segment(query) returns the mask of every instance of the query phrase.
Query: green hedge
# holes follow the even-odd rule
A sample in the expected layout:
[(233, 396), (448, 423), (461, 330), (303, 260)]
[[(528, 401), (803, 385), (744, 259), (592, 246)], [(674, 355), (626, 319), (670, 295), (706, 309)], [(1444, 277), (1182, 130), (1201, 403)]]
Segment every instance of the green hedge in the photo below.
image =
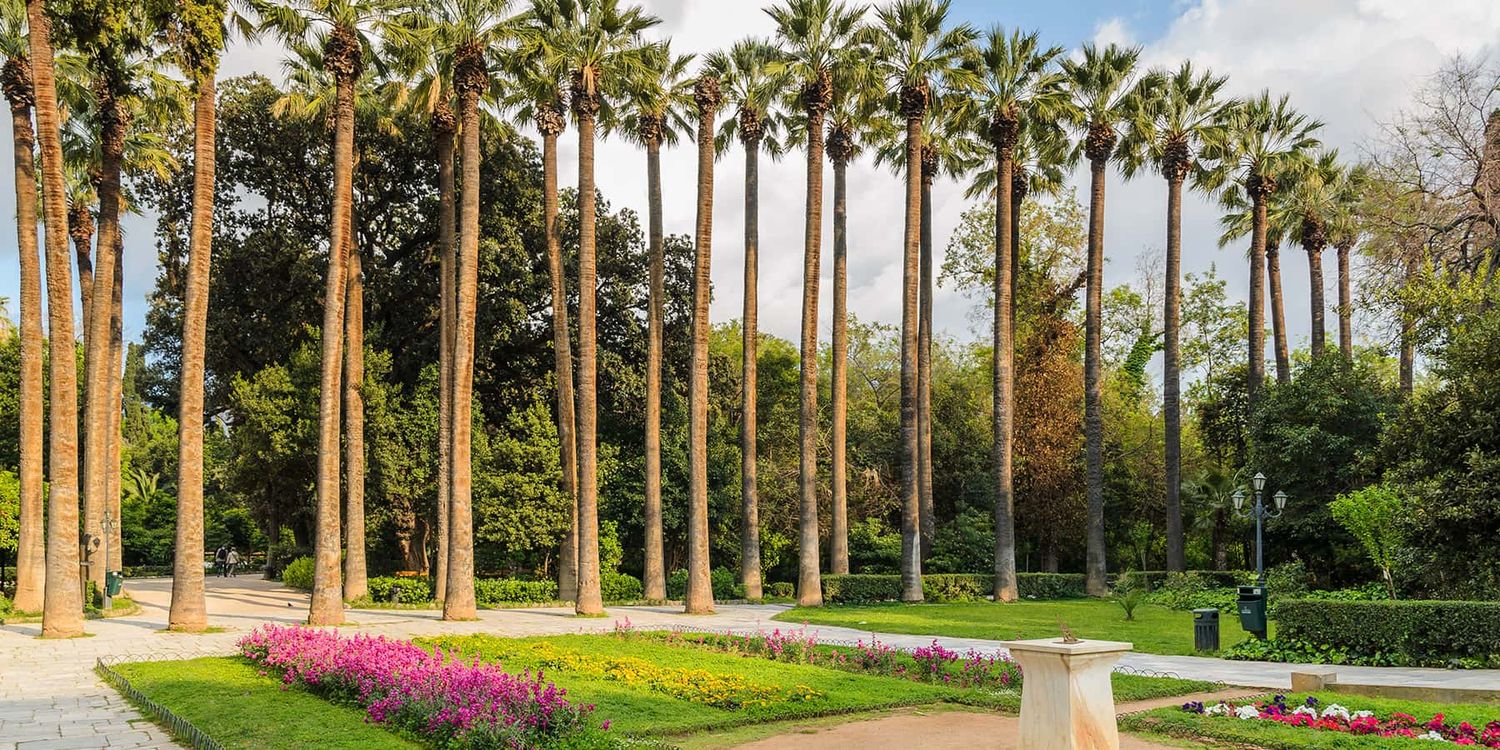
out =
[(632, 602), (639, 601), (644, 598), (642, 581), (628, 574), (616, 572), (606, 572), (601, 577), (601, 595), (603, 600), (609, 602)]
[(532, 604), (554, 602), (558, 597), (558, 587), (556, 581), (548, 580), (525, 580), (510, 578), (499, 579), (488, 578), (475, 580), (475, 589), (477, 605), (488, 607), (503, 606), (509, 604)]
[(1354, 655), (1393, 657), (1393, 661), (1415, 664), (1441, 664), (1456, 660), (1475, 660), (1487, 663), (1500, 663), (1500, 602), (1442, 601), (1344, 601), (1289, 599), (1276, 604), (1274, 610), (1278, 637), (1345, 649)]
[[(1207, 587), (1214, 588), (1234, 587), (1253, 581), (1255, 575), (1253, 571), (1188, 570), (1185, 575), (1201, 579)], [(1142, 576), (1151, 588), (1155, 588), (1170, 577), (1184, 575), (1165, 571), (1153, 570), (1151, 571), (1128, 571), (1116, 574), (1112, 577), (1113, 585), (1119, 585), (1123, 583), (1134, 585), (1142, 583)]]
[(314, 561), (312, 557), (304, 556), (291, 561), (282, 571), (282, 583), (288, 587), (305, 591), (312, 591), (314, 579)]
[[(822, 577), (824, 601), (828, 603), (868, 603), (899, 600), (901, 595), (901, 577), (897, 575), (873, 574), (852, 574), (848, 575), (826, 575)], [(930, 574), (923, 577), (924, 600), (933, 603), (983, 600), (993, 592), (993, 576), (988, 574)], [(1018, 577), (1018, 594), (1025, 599), (1054, 599), (1077, 598), (1084, 596), (1084, 576), (1080, 574), (1020, 573)]]
[[(711, 570), (711, 580), (712, 596), (715, 601), (723, 601), (740, 600), (745, 598), (745, 588), (739, 582), (737, 572), (726, 568), (716, 568)], [(669, 574), (666, 582), (668, 599), (681, 601), (685, 596), (688, 579), (688, 571), (680, 569)]]
[(370, 599), (376, 602), (407, 604), (418, 604), (432, 600), (432, 586), (426, 578), (403, 577), (374, 577), (367, 580), (368, 594)]

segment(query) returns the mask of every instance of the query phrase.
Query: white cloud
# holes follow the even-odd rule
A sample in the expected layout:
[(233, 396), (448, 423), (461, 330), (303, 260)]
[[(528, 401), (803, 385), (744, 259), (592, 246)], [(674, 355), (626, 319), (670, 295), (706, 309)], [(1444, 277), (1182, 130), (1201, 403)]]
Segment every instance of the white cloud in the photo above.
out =
[(1097, 24), (1092, 40), (1096, 45), (1105, 46), (1112, 44), (1123, 46), (1128, 46), (1134, 43), (1133, 37), (1123, 19), (1119, 17), (1112, 17)]

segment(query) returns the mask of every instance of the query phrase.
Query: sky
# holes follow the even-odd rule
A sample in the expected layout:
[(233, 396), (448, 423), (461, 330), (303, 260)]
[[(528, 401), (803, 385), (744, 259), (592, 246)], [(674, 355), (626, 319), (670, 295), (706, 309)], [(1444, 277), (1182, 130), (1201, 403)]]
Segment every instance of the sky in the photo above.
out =
[[(998, 24), (1039, 30), (1044, 40), (1074, 49), (1086, 41), (1141, 44), (1145, 66), (1176, 67), (1184, 58), (1228, 77), (1227, 94), (1245, 97), (1264, 89), (1290, 94), (1295, 107), (1324, 122), (1323, 143), (1355, 158), (1380, 121), (1397, 113), (1424, 80), (1455, 54), (1500, 56), (1500, 4), (1491, 0), (1067, 0), (953, 0), (953, 18), (983, 29)], [(849, 309), (861, 320), (899, 324), (903, 187), (900, 178), (867, 162), (850, 166)], [(761, 166), (760, 320), (764, 331), (796, 341), (800, 320), (804, 162), (795, 156)], [(1106, 285), (1135, 281), (1143, 254), (1159, 254), (1164, 244), (1165, 190), (1161, 181), (1147, 177), (1127, 183), (1112, 169), (1106, 189)], [(705, 53), (748, 35), (769, 36), (775, 31), (759, 0), (643, 0), (649, 11), (664, 19), (651, 36), (672, 38), (675, 51)], [(743, 158), (733, 150), (716, 165), (712, 320), (722, 322), (738, 318), (742, 306)], [(1183, 207), (1183, 272), (1200, 273), (1215, 265), (1236, 299), (1245, 300), (1248, 282), (1244, 247), (1218, 248), (1217, 209), (1199, 194), (1189, 194)], [(127, 338), (138, 339), (157, 270), (152, 216), (126, 220), (125, 324)], [(621, 141), (606, 141), (597, 148), (597, 185), (612, 205), (646, 213), (645, 154)], [(685, 197), (696, 185), (696, 156), (690, 144), (662, 154), (666, 232), (691, 234), (696, 202)], [(1294, 346), (1305, 345), (1309, 333), (1308, 274), (1303, 254), (1283, 252), (1283, 271), (1288, 324)], [(985, 336), (972, 313), (976, 301), (940, 286), (935, 295), (934, 321), (938, 334), (966, 341)], [(273, 46), (236, 43), (226, 52), (221, 78), (258, 71), (278, 81), (283, 51)], [(934, 188), (934, 231), (938, 268), (951, 233), (967, 204), (960, 183), (940, 181)], [(0, 231), (0, 297), (17, 299), (18, 269), (15, 234)], [(831, 226), (825, 226), (820, 331), (825, 339), (831, 329)], [(558, 164), (565, 186), (576, 173), (576, 138), (562, 138)], [(1356, 318), (1356, 337), (1380, 345), (1384, 332)], [(1087, 202), (1087, 171), (1082, 167), (1071, 178), (1081, 200)], [(14, 215), (14, 194), (0, 190), (0, 215)], [(10, 174), (10, 149), (1, 149), (0, 164)], [(0, 131), (9, 140), (8, 120)]]

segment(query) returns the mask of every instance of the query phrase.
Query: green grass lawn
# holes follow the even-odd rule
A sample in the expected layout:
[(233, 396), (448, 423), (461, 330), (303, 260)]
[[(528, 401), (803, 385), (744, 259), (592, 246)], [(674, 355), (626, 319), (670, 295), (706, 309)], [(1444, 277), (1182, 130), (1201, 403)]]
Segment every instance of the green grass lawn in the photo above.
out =
[[(1041, 638), (1059, 635), (1059, 619), (1080, 636), (1086, 638), (1132, 642), (1136, 651), (1157, 654), (1194, 655), (1192, 613), (1144, 604), (1136, 608), (1134, 620), (1125, 620), (1121, 606), (1105, 600), (1080, 599), (1076, 600), (1024, 601), (1006, 604), (983, 602), (940, 604), (917, 604), (833, 605), (817, 608), (795, 608), (777, 615), (774, 619), (788, 622), (845, 627), (864, 631), (1004, 640)], [(1236, 617), (1221, 617), (1221, 647), (1228, 648), (1246, 637)]]
[(363, 711), (334, 704), (300, 689), (282, 690), (280, 680), (260, 675), (257, 668), (241, 657), (207, 657), (184, 661), (163, 661), (120, 664), (113, 667), (141, 692), (228, 747), (249, 750), (297, 750), (314, 747), (327, 750), (398, 750), (424, 747), (377, 726), (365, 723)]
[[(1183, 740), (1205, 741), (1215, 745), (1248, 746), (1273, 750), (1400, 750), (1426, 746), (1420, 741), (1403, 737), (1357, 736), (1338, 732), (1291, 726), (1264, 720), (1242, 720), (1231, 717), (1205, 717), (1173, 707), (1120, 718), (1120, 730), (1147, 736), (1160, 736)], [(1480, 729), (1489, 721), (1500, 719), (1500, 707), (1474, 704), (1440, 704), (1384, 699), (1347, 694), (1318, 694), (1321, 704), (1336, 703), (1352, 711), (1371, 710), (1382, 720), (1394, 712), (1408, 713), (1423, 723), (1442, 712), (1450, 726), (1466, 720)], [(1305, 695), (1287, 695), (1288, 705), (1295, 705), (1305, 699)], [(1426, 743), (1448, 746), (1452, 743)]]

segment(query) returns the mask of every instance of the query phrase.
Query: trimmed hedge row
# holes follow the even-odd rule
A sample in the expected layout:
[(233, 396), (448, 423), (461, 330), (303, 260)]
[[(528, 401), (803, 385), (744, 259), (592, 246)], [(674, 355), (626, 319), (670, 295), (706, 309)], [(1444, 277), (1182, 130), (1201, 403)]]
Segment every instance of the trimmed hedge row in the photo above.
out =
[(1298, 640), (1345, 649), (1357, 656), (1396, 656), (1414, 663), (1435, 664), (1460, 659), (1472, 659), (1490, 662), (1500, 660), (1500, 602), (1446, 601), (1344, 601), (1290, 599), (1277, 602), (1274, 611), (1278, 638)]
[[(1219, 588), (1234, 587), (1253, 580), (1255, 575), (1253, 571), (1188, 570), (1186, 575), (1201, 579), (1209, 586)], [(1112, 581), (1115, 585), (1147, 583), (1150, 587), (1155, 588), (1170, 577), (1185, 574), (1154, 570), (1152, 571), (1128, 571), (1112, 575)]]
[[(492, 607), (519, 604), (543, 604), (558, 601), (558, 587), (555, 581), (506, 578), (480, 578), (475, 581), (476, 599), (479, 606)], [(368, 580), (369, 598), (375, 602), (413, 604), (431, 601), (433, 594), (429, 579), (420, 577), (375, 577)], [(637, 579), (625, 573), (605, 573), (601, 579), (601, 593), (604, 600), (613, 602), (636, 601), (642, 599), (642, 583)]]
[[(869, 603), (900, 600), (902, 588), (900, 575), (870, 574), (852, 574), (848, 575), (823, 575), (822, 580), (824, 601), (828, 603)], [(988, 574), (931, 574), (923, 576), (924, 600), (933, 603), (983, 600), (991, 594), (993, 589), (993, 576)], [(1084, 574), (1020, 573), (1017, 578), (1020, 597), (1027, 599), (1055, 599), (1084, 597)]]

